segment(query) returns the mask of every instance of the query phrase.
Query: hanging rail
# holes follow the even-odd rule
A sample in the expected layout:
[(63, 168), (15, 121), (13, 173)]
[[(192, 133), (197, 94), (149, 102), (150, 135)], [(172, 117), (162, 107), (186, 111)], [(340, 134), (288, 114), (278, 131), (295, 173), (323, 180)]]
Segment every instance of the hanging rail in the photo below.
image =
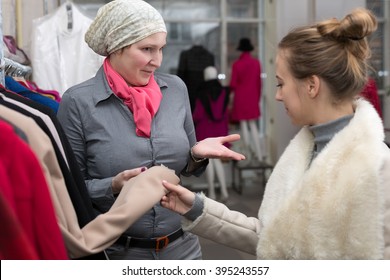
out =
[(26, 79), (29, 79), (32, 73), (32, 67), (27, 65), (23, 65), (10, 59), (4, 57), (3, 60), (4, 62), (0, 65), (3, 69), (5, 75), (16, 77), (22, 77)]

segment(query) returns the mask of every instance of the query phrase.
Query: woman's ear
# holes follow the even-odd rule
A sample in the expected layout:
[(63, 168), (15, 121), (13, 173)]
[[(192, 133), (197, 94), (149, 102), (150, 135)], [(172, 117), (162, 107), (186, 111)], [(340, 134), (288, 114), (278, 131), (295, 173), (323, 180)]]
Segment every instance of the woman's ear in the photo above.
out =
[(318, 95), (320, 87), (320, 79), (317, 75), (313, 75), (307, 78), (307, 87), (309, 95), (311, 98), (315, 98)]

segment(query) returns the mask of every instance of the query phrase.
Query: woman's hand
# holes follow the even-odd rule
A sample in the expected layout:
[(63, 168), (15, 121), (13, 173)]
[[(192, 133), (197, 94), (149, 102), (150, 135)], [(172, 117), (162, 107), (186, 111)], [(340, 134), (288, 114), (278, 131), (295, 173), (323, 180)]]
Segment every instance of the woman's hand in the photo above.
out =
[(216, 158), (224, 160), (230, 159), (237, 160), (241, 160), (245, 159), (245, 156), (239, 153), (233, 151), (226, 147), (224, 143), (234, 142), (240, 139), (240, 134), (232, 134), (222, 137), (207, 138), (201, 141), (196, 145), (192, 147), (192, 154), (197, 158)]
[(142, 172), (146, 170), (146, 167), (139, 167), (141, 168), (137, 168), (123, 171), (118, 174), (114, 177), (113, 177), (111, 185), (113, 194), (117, 194), (120, 193), (120, 192), (123, 187), (125, 182), (141, 173)]
[(162, 197), (161, 201), (161, 205), (166, 208), (178, 213), (182, 215), (186, 213), (191, 209), (195, 199), (195, 193), (179, 185), (175, 185), (168, 182), (164, 180), (162, 185), (167, 189), (168, 193)]

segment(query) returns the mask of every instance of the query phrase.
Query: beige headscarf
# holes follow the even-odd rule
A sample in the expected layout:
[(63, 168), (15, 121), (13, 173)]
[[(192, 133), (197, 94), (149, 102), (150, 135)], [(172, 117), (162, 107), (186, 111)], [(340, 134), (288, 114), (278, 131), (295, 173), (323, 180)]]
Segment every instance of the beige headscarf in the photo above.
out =
[(101, 7), (98, 11), (97, 15), (85, 35), (85, 41), (93, 51), (102, 56), (107, 56), (115, 51), (139, 41), (155, 33), (162, 32), (167, 32), (164, 21), (160, 13), (149, 4), (142, 0), (114, 0)]

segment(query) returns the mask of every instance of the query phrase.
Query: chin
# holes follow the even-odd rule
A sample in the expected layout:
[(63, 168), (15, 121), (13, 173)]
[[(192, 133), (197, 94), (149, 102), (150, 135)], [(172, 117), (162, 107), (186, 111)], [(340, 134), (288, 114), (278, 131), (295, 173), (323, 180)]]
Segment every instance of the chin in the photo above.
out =
[(145, 86), (149, 83), (150, 79), (150, 75), (149, 77), (140, 79), (139, 82), (139, 86)]
[(139, 82), (138, 82), (135, 84), (130, 85), (133, 87), (142, 87), (147, 85), (149, 81), (141, 81)]

